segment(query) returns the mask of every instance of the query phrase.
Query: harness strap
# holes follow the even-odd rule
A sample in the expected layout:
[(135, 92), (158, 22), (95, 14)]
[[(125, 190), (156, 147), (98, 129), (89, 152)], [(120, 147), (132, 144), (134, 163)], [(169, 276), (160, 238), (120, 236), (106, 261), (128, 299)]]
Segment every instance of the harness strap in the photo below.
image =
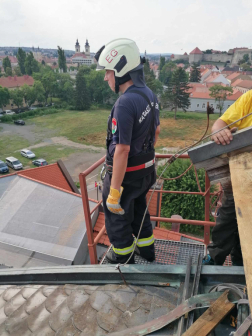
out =
[(153, 143), (152, 139), (154, 138), (155, 132), (155, 122), (154, 124), (155, 118), (155, 104), (153, 99), (153, 107), (151, 103), (151, 102), (147, 96), (143, 92), (133, 89), (135, 90), (129, 90), (130, 93), (135, 93), (143, 97), (147, 102), (150, 107), (152, 115), (152, 119), (151, 120), (149, 129), (143, 145), (145, 151), (148, 147), (148, 143), (150, 142), (151, 144), (151, 148), (153, 148)]

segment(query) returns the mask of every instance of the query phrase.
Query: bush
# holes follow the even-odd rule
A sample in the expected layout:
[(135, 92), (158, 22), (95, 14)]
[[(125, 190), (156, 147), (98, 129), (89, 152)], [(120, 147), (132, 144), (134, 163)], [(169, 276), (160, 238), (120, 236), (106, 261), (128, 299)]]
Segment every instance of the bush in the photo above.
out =
[(31, 110), (24, 112), (20, 114), (11, 115), (7, 115), (3, 116), (0, 120), (3, 122), (9, 122), (20, 119), (27, 119), (27, 118), (41, 115), (45, 115), (52, 114), (60, 112), (60, 110), (53, 107), (51, 108), (40, 108), (35, 110)]
[[(205, 220), (205, 198), (200, 195), (174, 194), (162, 194), (162, 199), (161, 216), (169, 218), (174, 214), (181, 215), (185, 219)], [(175, 191), (186, 191), (197, 192), (199, 191), (193, 167), (185, 175), (178, 179), (174, 180), (165, 180), (163, 186), (164, 190)], [(181, 175), (191, 164), (190, 160), (178, 159), (168, 167), (163, 176), (163, 177), (170, 178)], [(182, 224), (181, 227), (181, 232), (188, 232), (202, 234), (204, 230), (203, 226), (188, 225)], [(205, 189), (205, 173), (204, 169), (197, 170), (200, 185), (203, 192)], [(158, 167), (158, 175), (160, 175), (164, 167)]]

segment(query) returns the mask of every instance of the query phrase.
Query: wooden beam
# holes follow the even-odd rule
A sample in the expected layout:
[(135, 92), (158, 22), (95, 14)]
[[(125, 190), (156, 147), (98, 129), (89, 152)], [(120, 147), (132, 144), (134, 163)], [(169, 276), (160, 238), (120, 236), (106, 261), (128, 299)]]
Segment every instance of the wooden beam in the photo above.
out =
[(252, 308), (252, 248), (251, 250), (252, 242), (252, 174), (252, 153), (245, 153), (235, 156), (231, 157), (229, 162), (230, 168), (231, 178), (235, 203), (237, 220), (242, 252), (247, 287), (250, 306)]
[(233, 139), (230, 143), (230, 144), (224, 146), (222, 145), (217, 145), (215, 142), (211, 141), (208, 142), (196, 147), (189, 150), (188, 153), (191, 159), (194, 164), (200, 162), (225, 154), (238, 149), (243, 148), (252, 144), (252, 126), (247, 128), (246, 128), (239, 131), (233, 134)]
[(228, 300), (228, 295), (229, 291), (227, 290), (196, 320), (193, 324), (183, 335), (184, 336), (204, 336), (208, 335), (235, 306), (233, 303)]

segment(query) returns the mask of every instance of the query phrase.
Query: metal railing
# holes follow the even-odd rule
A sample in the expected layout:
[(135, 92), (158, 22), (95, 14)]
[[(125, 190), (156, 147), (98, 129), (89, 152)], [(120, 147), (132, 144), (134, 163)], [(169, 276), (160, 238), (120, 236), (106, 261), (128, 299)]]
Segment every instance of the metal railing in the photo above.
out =
[[(83, 204), (84, 216), (86, 224), (87, 235), (88, 239), (88, 246), (91, 264), (98, 264), (96, 246), (102, 236), (106, 232), (105, 224), (102, 228), (98, 234), (94, 240), (94, 238), (91, 215), (94, 211), (98, 209), (102, 201), (98, 202), (94, 208), (90, 211), (88, 194), (87, 187), (86, 177), (97, 168), (104, 163), (105, 156), (98, 161), (82, 173), (79, 176), (82, 199)], [(205, 175), (205, 191), (196, 192), (178, 191), (156, 190), (154, 192), (161, 193), (188, 194), (197, 195), (202, 195), (205, 199), (205, 221), (193, 220), (158, 217), (152, 216), (149, 218), (153, 221), (160, 221), (170, 223), (177, 223), (184, 224), (197, 225), (204, 226), (204, 244), (207, 245), (210, 243), (210, 227), (215, 226), (215, 222), (210, 222), (210, 196), (214, 194), (210, 192), (210, 182), (206, 172)], [(173, 154), (156, 154), (156, 159), (165, 159), (170, 158)], [(180, 156), (181, 159), (188, 159), (189, 157), (186, 153)]]

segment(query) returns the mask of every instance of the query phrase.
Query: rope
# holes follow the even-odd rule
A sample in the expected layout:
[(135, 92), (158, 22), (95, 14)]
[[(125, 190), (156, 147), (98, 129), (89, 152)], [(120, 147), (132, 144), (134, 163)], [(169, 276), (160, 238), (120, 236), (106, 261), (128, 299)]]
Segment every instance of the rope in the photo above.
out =
[[(164, 177), (161, 179), (166, 180), (175, 180), (183, 176), (184, 175), (192, 168), (193, 164), (193, 162), (182, 174), (176, 177), (172, 178), (164, 178)], [(157, 177), (159, 177), (158, 174)]]
[(244, 119), (251, 115), (252, 115), (252, 112), (247, 115), (239, 119), (217, 131), (214, 132), (206, 136), (204, 135), (207, 133), (209, 125), (209, 113), (207, 113), (207, 126), (206, 130), (203, 135), (197, 142), (192, 145), (186, 147), (176, 152), (173, 156), (168, 159), (164, 166), (164, 168), (159, 177), (158, 182), (157, 180), (155, 186), (153, 189), (144, 213), (142, 220), (137, 237), (134, 242), (134, 246), (133, 250), (128, 259), (124, 264), (118, 264), (115, 268), (119, 270), (120, 266), (124, 266), (128, 263), (135, 251), (136, 246), (142, 229), (146, 214), (148, 210), (150, 202), (155, 191), (157, 186), (166, 170), (172, 163), (189, 149), (194, 147), (195, 146), (200, 142), (225, 129), (231, 126), (239, 121)]

